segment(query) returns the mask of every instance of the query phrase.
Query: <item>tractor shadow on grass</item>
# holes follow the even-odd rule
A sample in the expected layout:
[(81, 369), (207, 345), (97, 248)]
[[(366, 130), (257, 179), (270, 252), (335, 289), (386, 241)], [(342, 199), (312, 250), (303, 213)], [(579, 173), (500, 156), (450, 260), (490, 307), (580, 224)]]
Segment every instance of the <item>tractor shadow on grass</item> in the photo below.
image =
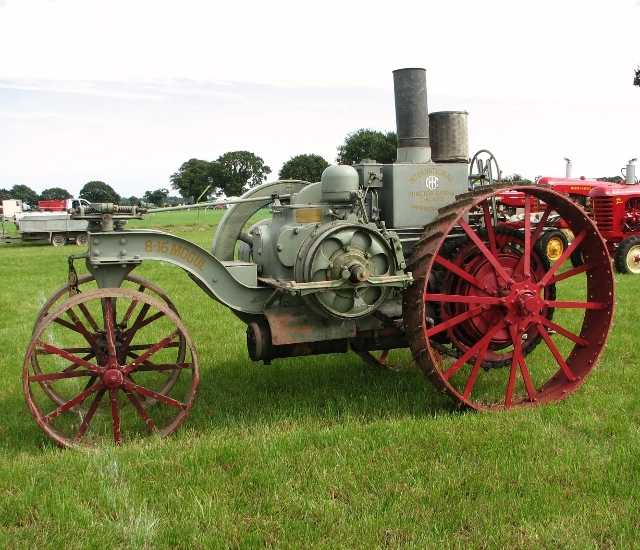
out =
[(341, 422), (348, 418), (367, 423), (381, 419), (416, 417), (423, 418), (454, 411), (453, 401), (437, 392), (413, 362), (407, 349), (390, 353), (390, 366), (398, 370), (368, 365), (352, 353), (273, 360), (271, 366), (256, 362), (236, 360), (229, 363), (201, 364), (200, 385), (194, 407), (185, 425), (202, 432), (232, 425), (244, 426), (274, 424), (284, 421), (328, 425)]

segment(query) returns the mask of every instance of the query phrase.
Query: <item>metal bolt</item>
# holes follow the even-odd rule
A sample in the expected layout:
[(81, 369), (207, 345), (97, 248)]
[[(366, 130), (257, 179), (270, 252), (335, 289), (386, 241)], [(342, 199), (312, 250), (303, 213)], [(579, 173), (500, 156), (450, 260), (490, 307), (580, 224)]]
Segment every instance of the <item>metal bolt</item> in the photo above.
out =
[(213, 279), (213, 282), (217, 282), (218, 280), (215, 276)]
[(283, 245), (278, 243), (276, 247), (277, 251), (282, 251), (283, 247)]
[(100, 240), (96, 238), (96, 239), (93, 240), (93, 244), (96, 245), (100, 244)]
[(124, 245), (125, 243), (126, 245), (126, 239), (122, 238), (120, 241), (120, 244)]

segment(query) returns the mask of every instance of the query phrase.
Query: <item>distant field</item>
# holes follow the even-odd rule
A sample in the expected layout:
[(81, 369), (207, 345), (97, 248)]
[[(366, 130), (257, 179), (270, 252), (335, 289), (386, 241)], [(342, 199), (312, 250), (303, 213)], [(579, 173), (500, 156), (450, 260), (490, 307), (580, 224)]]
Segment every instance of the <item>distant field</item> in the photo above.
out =
[[(602, 360), (583, 386), (563, 403), (496, 414), (456, 413), (450, 400), (436, 392), (411, 361), (407, 350), (392, 351), (391, 364), (396, 370), (371, 368), (353, 354), (275, 360), (270, 367), (248, 360), (243, 324), (228, 310), (208, 298), (181, 270), (163, 262), (144, 264), (134, 272), (152, 281), (173, 300), (195, 343), (201, 363), (201, 382), (195, 404), (183, 427), (166, 440), (146, 439), (92, 449), (61, 450), (37, 427), (26, 406), (21, 383), (23, 359), (40, 307), (67, 278), (67, 256), (84, 250), (74, 245), (56, 248), (46, 244), (0, 244), (0, 371), (5, 374), (0, 389), (0, 453), (0, 544), (1, 548), (421, 548), (635, 548), (640, 537), (639, 507), (640, 377), (636, 355), (639, 318), (634, 298), (640, 294), (640, 277), (617, 276), (617, 307), (613, 331)], [(170, 231), (209, 250), (222, 210), (156, 213), (126, 225)]]

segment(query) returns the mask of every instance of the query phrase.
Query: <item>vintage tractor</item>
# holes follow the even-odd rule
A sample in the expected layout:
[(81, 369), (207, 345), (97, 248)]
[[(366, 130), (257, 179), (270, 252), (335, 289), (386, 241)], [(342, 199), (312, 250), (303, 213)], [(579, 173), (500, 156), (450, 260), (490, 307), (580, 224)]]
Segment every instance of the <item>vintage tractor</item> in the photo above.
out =
[[(93, 444), (106, 437), (118, 442), (147, 433), (166, 437), (183, 423), (192, 406), (199, 380), (199, 362), (194, 343), (172, 302), (158, 287), (131, 272), (145, 260), (158, 260), (181, 266), (208, 297), (226, 306), (245, 323), (249, 358), (267, 364), (278, 358), (354, 351), (371, 364), (381, 365), (388, 350), (407, 347), (426, 376), (459, 407), (494, 410), (559, 401), (574, 391), (592, 370), (605, 346), (614, 311), (614, 281), (606, 247), (593, 222), (578, 205), (544, 185), (516, 185), (513, 191), (546, 204), (538, 229), (529, 225), (530, 200), (525, 200), (524, 232), (496, 225), (496, 196), (513, 185), (481, 185), (469, 192), (478, 178), (469, 167), (466, 112), (427, 113), (425, 69), (394, 70), (398, 143), (397, 162), (383, 165), (370, 160), (354, 166), (329, 166), (319, 182), (275, 181), (250, 190), (225, 213), (213, 239), (212, 254), (177, 236), (158, 231), (122, 229), (123, 222), (142, 213), (105, 204), (79, 209), (75, 216), (102, 223), (101, 231), (91, 230), (87, 252), (69, 257), (70, 279), (44, 306), (36, 322), (24, 361), (23, 386), (30, 412), (43, 430), (60, 445)], [(545, 221), (553, 212), (561, 215), (576, 238), (552, 267), (535, 245)], [(583, 249), (584, 266), (566, 269), (564, 262), (578, 245)], [(272, 217), (251, 224), (252, 215), (269, 204)], [(85, 261), (90, 274), (78, 278), (73, 265), (78, 258)], [(86, 290), (94, 278), (98, 289)]]
[(597, 226), (606, 243), (608, 251), (613, 258), (616, 269), (619, 273), (640, 274), (640, 189), (635, 174), (635, 163), (637, 159), (633, 159), (627, 164), (624, 184), (596, 187), (590, 191), (593, 213)]

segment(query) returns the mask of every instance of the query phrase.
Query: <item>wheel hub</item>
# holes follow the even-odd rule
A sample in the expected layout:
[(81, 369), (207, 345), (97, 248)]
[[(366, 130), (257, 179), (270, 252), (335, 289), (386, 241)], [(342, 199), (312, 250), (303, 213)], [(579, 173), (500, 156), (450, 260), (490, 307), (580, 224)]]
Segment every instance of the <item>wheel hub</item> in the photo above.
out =
[(517, 292), (515, 302), (518, 314), (522, 317), (526, 318), (538, 313), (542, 307), (542, 305), (535, 293), (528, 289)]
[(118, 388), (122, 386), (124, 379), (121, 371), (117, 369), (110, 369), (105, 372), (102, 380), (104, 384), (107, 388), (112, 389)]

